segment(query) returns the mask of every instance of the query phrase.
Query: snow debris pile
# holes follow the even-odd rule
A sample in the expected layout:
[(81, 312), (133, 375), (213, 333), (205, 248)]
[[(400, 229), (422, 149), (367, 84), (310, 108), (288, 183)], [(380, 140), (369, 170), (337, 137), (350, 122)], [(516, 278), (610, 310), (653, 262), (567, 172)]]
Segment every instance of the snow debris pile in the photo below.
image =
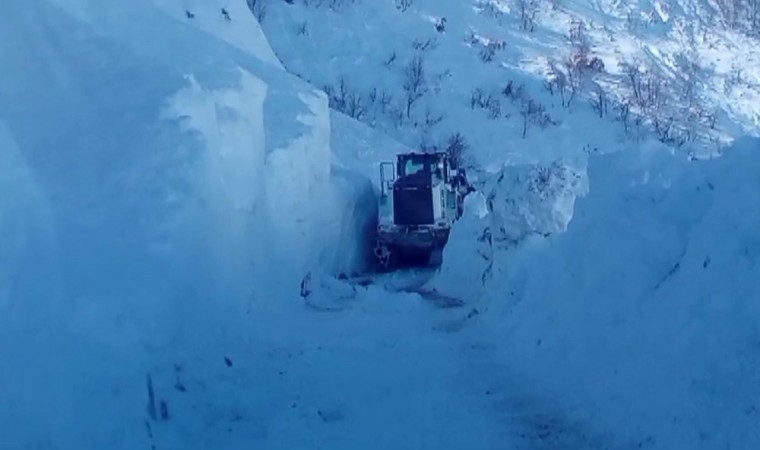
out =
[(760, 346), (760, 214), (760, 141), (742, 138), (718, 160), (689, 162), (659, 151), (626, 152), (592, 159), (589, 170), (590, 195), (577, 201), (576, 210), (566, 232), (549, 237), (527, 240), (501, 261), (501, 275), (490, 283), (489, 313), (483, 318), (494, 338), (503, 343), (502, 353), (512, 366), (563, 400), (576, 417), (605, 430), (614, 430), (622, 444), (659, 449), (759, 448), (760, 388), (758, 353)]
[(479, 192), (474, 192), (466, 198), (464, 216), (454, 224), (446, 249), (440, 273), (428, 286), (438, 291), (459, 298), (465, 302), (471, 302), (486, 294), (491, 278), (499, 278), (500, 262), (503, 251), (508, 251), (527, 239), (537, 236), (545, 236), (564, 231), (573, 213), (573, 208), (576, 197), (584, 192), (583, 178), (577, 171), (559, 160), (549, 165), (538, 165), (528, 164), (503, 167), (499, 172), (488, 178)]

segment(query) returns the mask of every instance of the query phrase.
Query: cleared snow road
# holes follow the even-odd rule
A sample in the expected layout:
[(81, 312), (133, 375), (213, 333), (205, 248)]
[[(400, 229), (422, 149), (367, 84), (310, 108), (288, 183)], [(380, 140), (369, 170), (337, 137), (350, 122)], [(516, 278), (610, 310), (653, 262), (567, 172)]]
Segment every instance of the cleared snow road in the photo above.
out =
[[(483, 333), (471, 308), (441, 308), (414, 293), (390, 292), (381, 286), (357, 287), (357, 296), (345, 309), (335, 312), (316, 312), (299, 304), (301, 299), (283, 300), (288, 306), (277, 310), (247, 309), (223, 334), (209, 332), (190, 345), (181, 362), (184, 393), (171, 388), (167, 393), (170, 406), (178, 411), (153, 437), (158, 448), (367, 449), (462, 449), (595, 448), (581, 432), (552, 413), (552, 406), (531, 395), (533, 388), (523, 380), (517, 381), (499, 359), (497, 346)], [(158, 385), (169, 386), (177, 376), (175, 368), (167, 365), (155, 376)], [(410, 278), (394, 277), (394, 283), (414, 282), (416, 274)], [(234, 362), (231, 367), (224, 364), (222, 354)]]

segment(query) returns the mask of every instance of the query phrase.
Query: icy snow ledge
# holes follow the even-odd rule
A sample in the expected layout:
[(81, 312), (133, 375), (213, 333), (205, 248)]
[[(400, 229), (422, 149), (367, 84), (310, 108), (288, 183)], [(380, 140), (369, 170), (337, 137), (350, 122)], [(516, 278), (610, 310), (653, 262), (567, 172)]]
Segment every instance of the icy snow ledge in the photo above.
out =
[(483, 316), (495, 338), (504, 343), (504, 359), (562, 400), (573, 417), (612, 435), (615, 449), (640, 445), (654, 449), (760, 448), (760, 399), (760, 360), (756, 357), (760, 342), (760, 207), (760, 140), (742, 139), (717, 160), (689, 162), (662, 152), (632, 152), (592, 158), (589, 168), (590, 194), (576, 203), (576, 211), (567, 231), (537, 243), (529, 242), (501, 262), (501, 273), (489, 284), (491, 313)]

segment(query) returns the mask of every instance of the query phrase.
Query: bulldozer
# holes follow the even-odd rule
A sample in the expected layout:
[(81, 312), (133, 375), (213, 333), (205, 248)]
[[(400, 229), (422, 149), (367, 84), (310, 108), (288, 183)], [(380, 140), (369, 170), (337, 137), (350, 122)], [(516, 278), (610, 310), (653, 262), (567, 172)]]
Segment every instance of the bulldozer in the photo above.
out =
[(464, 199), (473, 189), (467, 180), (464, 169), (459, 167), (447, 152), (422, 153), (411, 152), (396, 155), (396, 162), (380, 162), (380, 186), (377, 233), (374, 253), (380, 270), (388, 271), (399, 267), (440, 265), (444, 248), (448, 240), (452, 224), (462, 216)]

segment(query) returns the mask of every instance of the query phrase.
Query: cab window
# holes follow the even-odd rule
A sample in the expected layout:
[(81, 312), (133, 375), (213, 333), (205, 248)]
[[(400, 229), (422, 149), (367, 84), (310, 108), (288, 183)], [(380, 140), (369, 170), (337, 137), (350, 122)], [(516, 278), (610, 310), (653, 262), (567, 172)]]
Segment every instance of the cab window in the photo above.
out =
[(407, 159), (403, 167), (403, 175), (409, 175), (414, 174), (425, 170), (426, 163), (419, 161), (415, 161), (412, 159)]

